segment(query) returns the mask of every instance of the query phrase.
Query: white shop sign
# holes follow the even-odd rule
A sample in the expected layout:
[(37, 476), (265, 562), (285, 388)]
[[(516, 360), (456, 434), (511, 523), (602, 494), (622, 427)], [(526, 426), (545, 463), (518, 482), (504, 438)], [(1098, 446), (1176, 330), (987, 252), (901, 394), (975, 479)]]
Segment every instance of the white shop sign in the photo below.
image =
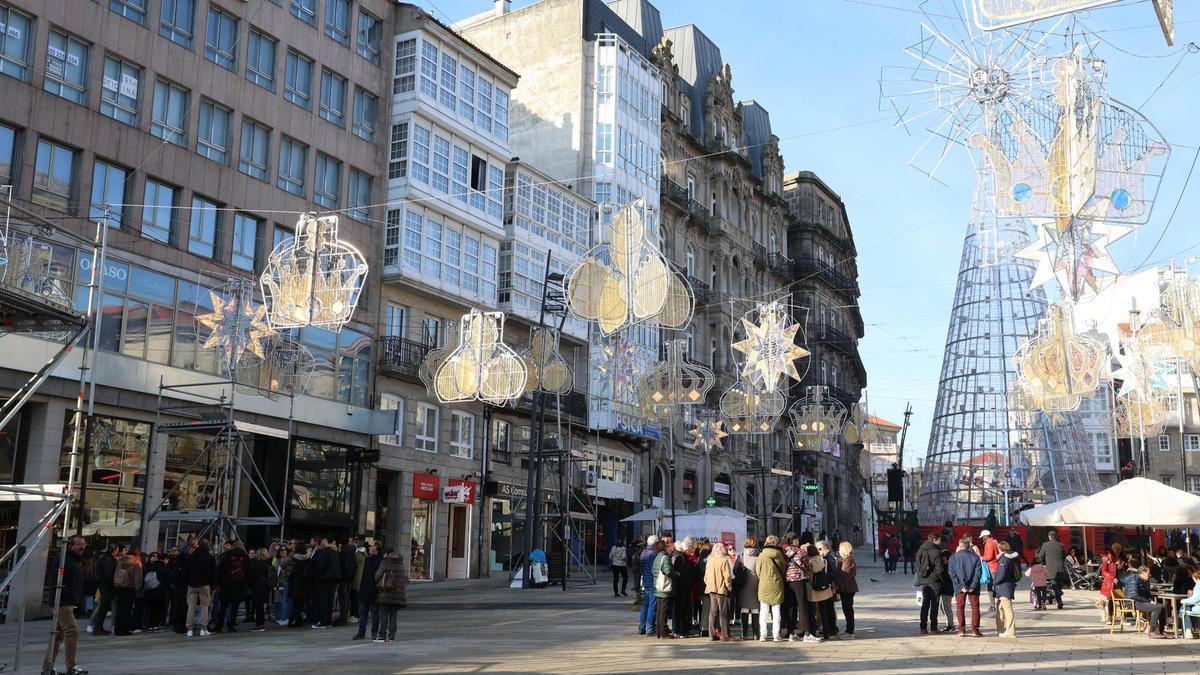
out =
[(442, 502), (447, 503), (464, 504), (469, 502), (470, 492), (469, 486), (461, 485), (447, 485), (442, 488)]

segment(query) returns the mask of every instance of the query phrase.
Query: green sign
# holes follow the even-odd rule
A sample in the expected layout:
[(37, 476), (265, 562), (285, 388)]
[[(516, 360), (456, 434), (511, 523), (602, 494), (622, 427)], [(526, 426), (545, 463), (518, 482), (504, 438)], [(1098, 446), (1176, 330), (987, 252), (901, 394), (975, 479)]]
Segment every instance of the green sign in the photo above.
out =
[(814, 493), (818, 492), (819, 488), (819, 484), (815, 481), (806, 481), (803, 487), (803, 491), (809, 493)]
[(715, 497), (710, 496), (706, 501), (706, 505), (709, 507), (713, 507), (717, 504), (716, 503)]

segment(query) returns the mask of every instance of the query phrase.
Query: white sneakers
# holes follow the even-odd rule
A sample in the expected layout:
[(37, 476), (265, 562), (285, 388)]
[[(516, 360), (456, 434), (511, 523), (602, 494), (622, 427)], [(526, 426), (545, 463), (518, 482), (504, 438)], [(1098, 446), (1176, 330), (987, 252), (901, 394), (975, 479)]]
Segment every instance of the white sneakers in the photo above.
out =
[(824, 641), (824, 639), (810, 634), (803, 637), (803, 642), (808, 643), (819, 643)]
[(795, 633), (791, 633), (790, 635), (789, 633), (788, 641), (790, 642), (794, 642), (798, 640), (798, 639)]
[(760, 636), (758, 639), (759, 642), (766, 642), (767, 640), (768, 639), (764, 636)]
[(200, 636), (203, 637), (211, 636), (213, 634), (206, 629), (202, 629), (200, 632)]
[(194, 629), (189, 628), (186, 635), (188, 638), (193, 637), (194, 633)]
[(89, 623), (86, 627), (86, 632), (88, 633), (92, 633), (95, 631), (94, 630), (93, 626)]

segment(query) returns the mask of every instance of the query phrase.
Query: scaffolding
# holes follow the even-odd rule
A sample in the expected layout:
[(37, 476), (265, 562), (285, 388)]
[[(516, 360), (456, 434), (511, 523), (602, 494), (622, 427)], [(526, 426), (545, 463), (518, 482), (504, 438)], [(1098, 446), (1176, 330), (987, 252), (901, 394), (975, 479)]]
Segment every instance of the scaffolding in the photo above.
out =
[(1035, 271), (1033, 263), (1013, 256), (1031, 242), (1025, 220), (997, 219), (991, 214), (992, 186), (987, 172), (981, 172), (963, 248), (919, 499), (919, 516), (922, 523), (983, 524), (990, 514), (1007, 524), (1024, 505), (1051, 502), (1096, 491), (1098, 480), (1088, 444), (1073, 413), (1046, 413), (1025, 408), (1015, 390), (1017, 373), (1013, 358), (1019, 346), (1034, 333), (1048, 306), (1044, 291), (1030, 288)]

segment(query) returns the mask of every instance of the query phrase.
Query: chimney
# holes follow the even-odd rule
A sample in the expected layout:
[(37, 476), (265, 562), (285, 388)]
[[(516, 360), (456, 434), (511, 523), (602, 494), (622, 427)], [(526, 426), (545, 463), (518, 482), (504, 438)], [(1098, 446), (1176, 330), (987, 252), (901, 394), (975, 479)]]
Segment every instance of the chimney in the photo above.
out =
[(510, 11), (511, 5), (511, 0), (495, 0), (494, 5), (494, 15), (498, 16), (506, 14)]

